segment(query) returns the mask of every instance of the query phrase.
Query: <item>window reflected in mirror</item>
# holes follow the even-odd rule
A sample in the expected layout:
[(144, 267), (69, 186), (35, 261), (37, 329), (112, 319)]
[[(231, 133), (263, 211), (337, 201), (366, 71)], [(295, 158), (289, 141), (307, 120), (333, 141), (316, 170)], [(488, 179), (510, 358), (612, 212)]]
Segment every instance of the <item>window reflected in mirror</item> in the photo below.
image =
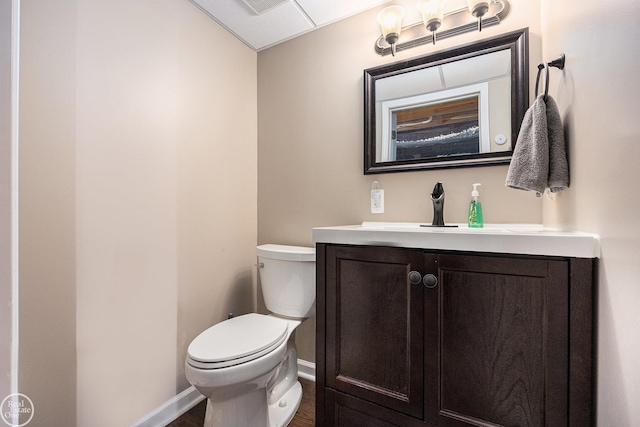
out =
[(481, 135), (481, 129), (488, 130), (488, 91), (486, 83), (463, 88), (453, 91), (438, 92), (435, 100), (428, 101), (424, 98), (434, 98), (434, 96), (420, 96), (402, 100), (402, 104), (411, 103), (407, 106), (393, 107), (396, 102), (382, 102), (382, 121), (380, 161), (408, 160), (478, 153), (490, 151), (488, 135)]

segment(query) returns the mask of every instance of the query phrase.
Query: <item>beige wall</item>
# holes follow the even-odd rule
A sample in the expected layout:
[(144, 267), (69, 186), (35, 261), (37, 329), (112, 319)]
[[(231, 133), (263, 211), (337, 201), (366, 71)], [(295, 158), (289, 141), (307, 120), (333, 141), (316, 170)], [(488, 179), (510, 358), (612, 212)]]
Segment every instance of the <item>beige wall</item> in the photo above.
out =
[(637, 326), (640, 322), (640, 265), (637, 258), (640, 235), (638, 217), (640, 202), (636, 196), (640, 155), (640, 122), (638, 118), (640, 51), (638, 44), (640, 37), (640, 3), (636, 0), (617, 0), (607, 3), (606, 8), (616, 11), (607, 25), (602, 20), (602, 3), (594, 0), (583, 1), (571, 0), (558, 1), (542, 0), (543, 51), (545, 59), (549, 61), (563, 51), (568, 58), (565, 71), (551, 70), (551, 92), (557, 100), (563, 117), (570, 150), (571, 189), (552, 201), (545, 201), (544, 216), (546, 223), (569, 229), (580, 229), (595, 232), (601, 235), (602, 255), (599, 266), (597, 301), (598, 318), (597, 383), (597, 405), (598, 425), (628, 427), (640, 425), (640, 333)]
[(76, 412), (76, 328), (75, 167), (75, 116), (76, 110), (75, 71), (76, 12), (74, 2), (47, 2), (21, 1), (20, 65), (19, 216), (19, 273), (20, 277), (19, 298), (19, 391), (30, 397), (37, 414), (30, 424), (46, 426), (47, 420), (55, 420), (63, 425), (75, 426)]
[[(258, 53), (259, 148), (258, 243), (275, 243), (312, 245), (311, 230), (314, 226), (357, 224), (366, 220), (431, 222), (432, 208), (429, 196), (436, 181), (443, 181), (446, 194), (445, 222), (465, 222), (473, 183), (482, 182), (480, 190), (486, 223), (526, 222), (541, 223), (541, 202), (534, 194), (507, 189), (504, 184), (507, 166), (499, 166), (374, 175), (363, 175), (363, 69), (424, 54), (456, 45), (526, 27), (530, 30), (530, 60), (534, 64), (540, 59), (540, 2), (514, 1), (511, 13), (501, 25), (455, 38), (439, 41), (435, 47), (429, 45), (398, 53), (396, 58), (375, 54), (374, 43), (380, 32), (375, 17), (377, 8)], [(304, 360), (314, 360), (314, 323), (312, 319), (302, 325), (297, 336), (299, 355)], [(375, 179), (385, 191), (385, 214), (370, 214), (370, 186)]]
[(225, 318), (228, 312), (242, 313), (255, 309), (254, 275), (256, 231), (257, 119), (256, 54), (187, 1), (22, 1), (20, 186), (20, 293), (20, 391), (31, 397), (37, 410), (33, 426), (120, 426), (132, 424), (188, 386), (182, 369), (187, 345), (201, 330)]

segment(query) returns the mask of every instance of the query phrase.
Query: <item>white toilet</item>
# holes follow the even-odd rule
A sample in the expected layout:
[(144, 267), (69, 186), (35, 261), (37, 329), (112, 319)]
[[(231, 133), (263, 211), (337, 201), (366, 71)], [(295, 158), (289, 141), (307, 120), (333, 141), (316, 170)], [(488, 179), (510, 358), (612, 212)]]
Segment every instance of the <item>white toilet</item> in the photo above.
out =
[(185, 370), (188, 381), (208, 399), (204, 427), (276, 427), (285, 426), (290, 422), (298, 408), (302, 397), (302, 389), (298, 379), (295, 329), (306, 318), (313, 314), (315, 297), (315, 248), (275, 245), (262, 245), (257, 247), (260, 280), (266, 307), (273, 314), (265, 315), (253, 313), (235, 317), (210, 327), (195, 338), (188, 348)]

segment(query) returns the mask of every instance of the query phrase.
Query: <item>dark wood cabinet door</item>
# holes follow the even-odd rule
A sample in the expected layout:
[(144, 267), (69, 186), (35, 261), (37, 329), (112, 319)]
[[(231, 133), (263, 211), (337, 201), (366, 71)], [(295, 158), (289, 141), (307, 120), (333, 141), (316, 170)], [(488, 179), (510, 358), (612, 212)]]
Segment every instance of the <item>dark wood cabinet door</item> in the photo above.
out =
[(425, 309), (425, 420), (431, 424), (441, 426), (566, 426), (568, 421), (569, 313), (568, 263), (564, 260), (508, 258), (504, 257), (425, 254), (426, 272), (438, 277), (438, 286), (426, 290)]
[(327, 415), (323, 426), (358, 427), (425, 427), (423, 421), (355, 397), (327, 388), (325, 392), (327, 407)]
[[(379, 247), (327, 246), (326, 251), (325, 279), (326, 283), (326, 354), (326, 386), (338, 391), (420, 419), (423, 417), (423, 327), (424, 287), (421, 283), (412, 285), (408, 278), (410, 271), (423, 272), (424, 251), (419, 250)], [(348, 411), (344, 410), (342, 414), (347, 418)]]

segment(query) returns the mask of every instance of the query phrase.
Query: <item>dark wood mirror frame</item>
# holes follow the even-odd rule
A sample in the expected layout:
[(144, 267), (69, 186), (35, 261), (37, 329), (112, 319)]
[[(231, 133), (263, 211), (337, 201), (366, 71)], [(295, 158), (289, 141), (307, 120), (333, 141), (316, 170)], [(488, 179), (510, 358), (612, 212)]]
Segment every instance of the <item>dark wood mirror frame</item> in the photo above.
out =
[[(427, 55), (364, 70), (364, 100), (365, 104), (364, 131), (364, 174), (373, 174), (443, 168), (509, 164), (524, 114), (528, 106), (529, 98), (528, 45), (528, 28), (520, 30)], [(377, 161), (376, 152), (376, 81), (380, 79), (444, 64), (507, 49), (511, 52), (511, 135), (512, 147), (508, 151), (425, 158), (414, 160), (386, 161)]]

